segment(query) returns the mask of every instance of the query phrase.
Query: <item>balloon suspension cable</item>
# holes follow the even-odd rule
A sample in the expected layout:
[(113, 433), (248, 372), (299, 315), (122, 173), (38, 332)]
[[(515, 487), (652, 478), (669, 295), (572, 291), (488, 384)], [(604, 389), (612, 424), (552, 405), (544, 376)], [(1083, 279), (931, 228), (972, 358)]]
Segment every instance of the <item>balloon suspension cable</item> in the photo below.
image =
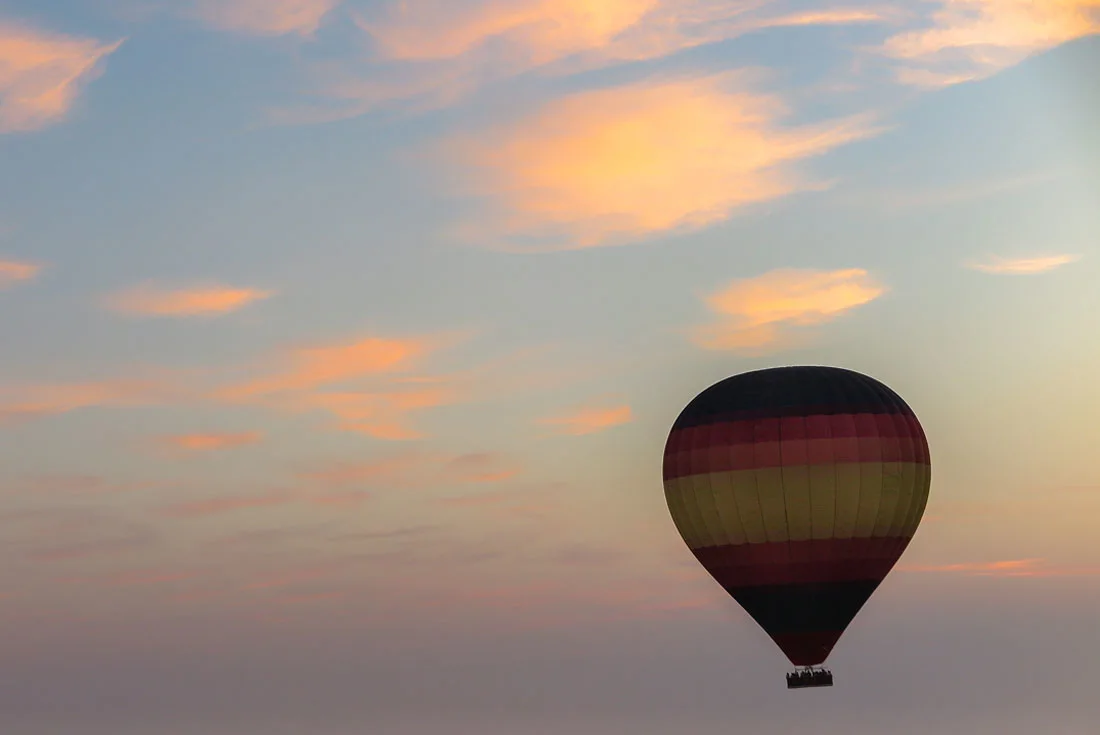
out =
[(833, 686), (833, 676), (831, 671), (824, 667), (811, 665), (798, 667), (795, 672), (787, 673), (787, 689), (795, 689)]

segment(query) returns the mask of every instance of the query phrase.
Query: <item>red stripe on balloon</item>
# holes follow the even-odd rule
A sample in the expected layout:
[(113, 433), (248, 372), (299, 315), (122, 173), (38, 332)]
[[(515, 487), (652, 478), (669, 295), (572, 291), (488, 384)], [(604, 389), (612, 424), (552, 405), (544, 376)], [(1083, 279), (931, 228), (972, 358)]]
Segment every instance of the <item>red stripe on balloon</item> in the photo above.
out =
[(740, 587), (876, 580), (884, 579), (909, 543), (909, 538), (885, 538), (831, 539), (704, 547), (692, 550), (700, 563), (725, 589), (730, 590)]
[[(814, 465), (861, 462), (903, 462), (928, 464), (930, 460), (927, 444), (919, 428), (905, 417), (897, 416), (899, 425), (892, 425), (889, 430), (880, 430), (879, 420), (896, 418), (888, 415), (836, 416), (806, 417), (806, 420), (768, 419), (757, 422), (737, 422), (682, 429), (670, 433), (664, 457), (664, 476), (666, 480), (690, 475), (785, 466)], [(772, 430), (782, 422), (789, 422), (798, 429), (783, 426), (781, 432)], [(830, 435), (833, 427), (846, 427)], [(754, 439), (748, 439), (750, 430)]]

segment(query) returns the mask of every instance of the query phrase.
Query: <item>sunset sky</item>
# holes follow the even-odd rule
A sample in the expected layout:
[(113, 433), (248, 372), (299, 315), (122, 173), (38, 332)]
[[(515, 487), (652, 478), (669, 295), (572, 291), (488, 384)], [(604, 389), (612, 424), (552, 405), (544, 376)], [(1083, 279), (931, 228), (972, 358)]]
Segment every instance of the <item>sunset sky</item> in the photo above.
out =
[[(968, 733), (1087, 735), (1096, 732), (1100, 519), (1100, 0), (0, 0), (0, 729), (6, 735), (568, 735)], [(918, 414), (929, 440), (933, 469), (929, 506), (913, 543), (830, 656), (835, 688), (788, 693), (783, 654), (697, 564), (668, 517), (660, 458), (671, 423), (698, 391), (733, 373), (785, 364), (831, 364), (867, 373), (895, 389)]]

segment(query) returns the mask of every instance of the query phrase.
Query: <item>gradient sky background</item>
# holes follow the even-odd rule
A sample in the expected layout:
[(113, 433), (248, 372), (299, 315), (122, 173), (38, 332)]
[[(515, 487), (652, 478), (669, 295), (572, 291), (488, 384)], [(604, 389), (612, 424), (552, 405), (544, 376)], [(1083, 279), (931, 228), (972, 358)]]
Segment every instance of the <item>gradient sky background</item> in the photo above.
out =
[[(1100, 0), (402, 0), (0, 0), (0, 723), (5, 734), (654, 735), (669, 733), (1095, 733), (1100, 573), (1100, 286)], [(934, 470), (929, 508), (914, 542), (829, 658), (838, 682), (832, 690), (785, 691), (783, 654), (698, 566), (670, 521), (661, 486), (661, 449), (678, 410), (709, 383), (744, 370), (790, 363), (843, 365), (885, 381), (914, 407), (930, 439)]]

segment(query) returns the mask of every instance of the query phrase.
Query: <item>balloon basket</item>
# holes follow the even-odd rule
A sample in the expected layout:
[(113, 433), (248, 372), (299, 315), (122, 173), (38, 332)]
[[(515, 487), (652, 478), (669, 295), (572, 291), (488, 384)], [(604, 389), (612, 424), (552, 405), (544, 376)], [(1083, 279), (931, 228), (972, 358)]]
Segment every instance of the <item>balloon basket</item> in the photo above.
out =
[(829, 687), (833, 686), (833, 675), (828, 669), (807, 667), (787, 674), (787, 689), (795, 689), (821, 687)]

